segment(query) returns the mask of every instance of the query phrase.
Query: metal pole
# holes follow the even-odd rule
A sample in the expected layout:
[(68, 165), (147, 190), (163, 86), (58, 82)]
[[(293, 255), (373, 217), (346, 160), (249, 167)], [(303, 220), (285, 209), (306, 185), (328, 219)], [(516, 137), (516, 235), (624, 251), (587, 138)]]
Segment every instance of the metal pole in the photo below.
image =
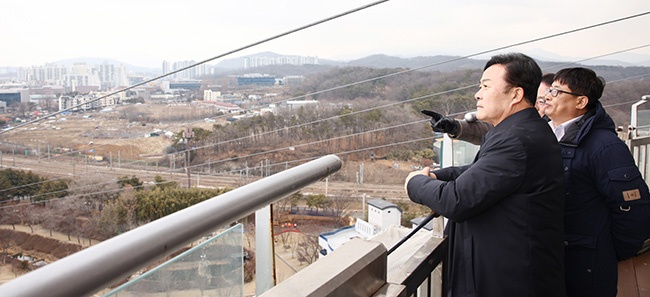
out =
[(449, 137), (447, 133), (445, 133), (441, 147), (441, 153), (442, 157), (441, 164), (441, 168), (445, 168), (448, 167), (453, 166), (454, 161), (453, 158), (453, 139)]
[(256, 276), (255, 289), (256, 287), (256, 295), (258, 296), (275, 286), (274, 251), (271, 218), (271, 206), (269, 205), (255, 212), (255, 228)]
[(191, 186), (191, 179), (190, 174), (191, 176), (190, 167), (190, 141), (192, 137), (193, 139), (194, 133), (192, 129), (193, 128), (186, 128), (186, 132), (185, 130), (182, 135), (185, 140), (186, 146), (186, 159), (185, 163), (186, 167), (188, 182), (188, 188), (192, 187)]
[(635, 103), (631, 106), (631, 114), (630, 123), (631, 129), (633, 129), (630, 134), (631, 138), (636, 138), (638, 135), (638, 106), (648, 101), (646, 99), (650, 99), (648, 95), (642, 96), (642, 100)]
[(0, 296), (7, 297), (21, 296), (26, 297), (46, 296), (51, 297), (88, 296), (110, 286), (146, 266), (188, 245), (216, 229), (223, 227), (295, 192), (339, 170), (342, 166), (341, 160), (336, 155), (328, 155), (236, 189), (169, 215), (85, 249), (19, 277), (0, 286)]

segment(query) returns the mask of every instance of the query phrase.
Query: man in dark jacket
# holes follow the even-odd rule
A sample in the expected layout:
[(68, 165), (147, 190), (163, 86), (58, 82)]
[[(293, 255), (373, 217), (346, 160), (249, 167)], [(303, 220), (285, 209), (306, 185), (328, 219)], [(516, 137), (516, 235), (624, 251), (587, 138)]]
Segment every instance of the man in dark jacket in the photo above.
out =
[(551, 120), (549, 123), (561, 145), (564, 166), (565, 194), (565, 260), (567, 296), (617, 296), (617, 261), (629, 258), (635, 255), (650, 234), (650, 193), (627, 146), (616, 134), (614, 122), (599, 103), (605, 84), (592, 70), (584, 68), (566, 68), (556, 73), (553, 84), (546, 94), (547, 106), (545, 111)]
[(475, 97), (477, 101), (477, 118), (494, 126), (486, 135), (474, 162), (469, 166), (445, 168), (429, 173), (429, 167), (409, 174), (404, 185), (412, 201), (426, 206), (449, 219), (447, 230), (449, 245), (449, 277), (446, 281), (446, 296), (565, 296), (563, 260), (563, 175), (560, 148), (547, 124), (533, 107), (542, 75), (539, 67), (531, 58), (521, 54), (508, 54), (492, 57), (486, 65)]

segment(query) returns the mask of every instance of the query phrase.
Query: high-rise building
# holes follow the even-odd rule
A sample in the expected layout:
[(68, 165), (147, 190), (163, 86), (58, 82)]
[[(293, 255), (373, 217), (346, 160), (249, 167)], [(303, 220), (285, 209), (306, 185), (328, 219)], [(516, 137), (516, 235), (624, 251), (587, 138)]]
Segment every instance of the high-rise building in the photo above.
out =
[(65, 81), (65, 78), (69, 70), (64, 66), (60, 66), (54, 63), (47, 63), (42, 66), (33, 66), (30, 68), (20, 68), (18, 74), (18, 78), (23, 81), (30, 83), (30, 85), (42, 84), (59, 85), (63, 85)]
[(171, 72), (170, 66), (168, 61), (163, 61), (162, 64), (162, 73), (163, 75)]
[(74, 63), (68, 75), (66, 75), (66, 86), (70, 87), (71, 91), (77, 91), (77, 88), (81, 87), (85, 87), (90, 89), (97, 88), (97, 89), (101, 88), (101, 82), (98, 73), (97, 69), (90, 66), (85, 63)]
[(170, 68), (170, 63), (166, 61), (163, 61), (163, 74), (167, 74), (185, 68), (189, 67), (189, 68), (174, 74), (170, 75), (169, 78), (177, 80), (188, 80), (197, 79), (208, 74), (209, 74), (208, 68), (209, 69), (208, 65), (204, 64), (198, 65), (190, 67), (198, 62), (191, 60), (187, 60), (185, 61), (177, 61), (172, 63)]
[(298, 65), (315, 64), (319, 64), (318, 57), (304, 56), (289, 56), (267, 57), (263, 56), (255, 57), (244, 57), (244, 69), (247, 69), (257, 67), (273, 65)]
[(97, 72), (101, 85), (101, 90), (109, 90), (121, 86), (127, 86), (129, 82), (128, 81), (126, 68), (122, 65), (116, 66), (105, 61), (103, 64), (97, 66), (98, 71)]

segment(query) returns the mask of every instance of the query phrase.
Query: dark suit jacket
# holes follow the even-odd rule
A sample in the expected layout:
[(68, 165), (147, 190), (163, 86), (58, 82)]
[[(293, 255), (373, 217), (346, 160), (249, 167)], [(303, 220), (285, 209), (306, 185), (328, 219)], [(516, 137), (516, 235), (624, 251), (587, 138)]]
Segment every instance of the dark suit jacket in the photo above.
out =
[(547, 123), (542, 119), (534, 108), (529, 108), (507, 117), (487, 134), (474, 162), (470, 166), (445, 168), (434, 172), (438, 179), (434, 179), (421, 175), (413, 177), (407, 184), (408, 194), (412, 201), (428, 206), (437, 213), (449, 219), (448, 232), (450, 243), (450, 267), (447, 292), (449, 296), (565, 296), (563, 253), (563, 221), (564, 199), (562, 160), (558, 143)]

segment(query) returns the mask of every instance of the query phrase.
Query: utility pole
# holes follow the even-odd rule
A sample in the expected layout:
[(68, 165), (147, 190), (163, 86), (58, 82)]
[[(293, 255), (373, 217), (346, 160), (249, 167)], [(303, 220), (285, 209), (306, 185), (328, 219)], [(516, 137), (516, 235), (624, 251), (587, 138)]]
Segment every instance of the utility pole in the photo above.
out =
[(193, 139), (194, 133), (192, 129), (193, 128), (186, 128), (186, 129), (183, 133), (183, 139), (185, 140), (186, 148), (186, 166), (188, 182), (188, 188), (192, 187), (191, 186), (191, 182), (190, 163), (190, 141), (192, 137)]

